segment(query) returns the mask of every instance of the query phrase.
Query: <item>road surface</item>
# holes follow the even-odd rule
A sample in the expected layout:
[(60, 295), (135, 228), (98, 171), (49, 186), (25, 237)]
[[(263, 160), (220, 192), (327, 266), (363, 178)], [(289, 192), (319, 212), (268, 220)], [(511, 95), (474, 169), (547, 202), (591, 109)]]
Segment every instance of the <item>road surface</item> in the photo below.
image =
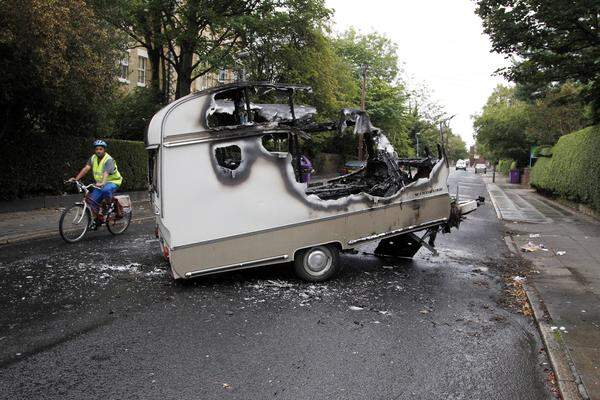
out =
[[(422, 249), (412, 261), (380, 259), (369, 254), (374, 246), (362, 247), (360, 253), (342, 255), (343, 271), (334, 279), (324, 284), (308, 284), (295, 279), (288, 264), (176, 283), (168, 276), (150, 223), (133, 225), (125, 235), (116, 239), (105, 231), (91, 234), (84, 242), (69, 246), (57, 238), (0, 247), (0, 399), (25, 399), (264, 399), (538, 399), (551, 398), (542, 346), (532, 320), (517, 313), (518, 305), (507, 293), (506, 280), (519, 272), (520, 264), (505, 248), (502, 227), (488, 202), (451, 234), (437, 236), (440, 256), (434, 257)], [(461, 196), (488, 195), (480, 178), (471, 172), (457, 171), (450, 178), (452, 194), (459, 182)]]

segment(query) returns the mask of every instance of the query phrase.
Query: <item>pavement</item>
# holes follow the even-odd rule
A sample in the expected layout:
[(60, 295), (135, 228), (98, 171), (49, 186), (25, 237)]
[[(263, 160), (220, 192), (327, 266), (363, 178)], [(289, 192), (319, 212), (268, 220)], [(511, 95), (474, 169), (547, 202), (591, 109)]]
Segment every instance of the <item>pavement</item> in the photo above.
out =
[[(536, 290), (543, 304), (548, 325), (565, 352), (568, 368), (565, 374), (565, 387), (576, 386), (581, 397), (600, 400), (600, 222), (593, 218), (574, 211), (558, 203), (539, 195), (532, 190), (521, 186), (508, 184), (504, 177), (498, 176), (495, 184), (488, 175), (486, 183), (498, 216), (504, 220), (506, 230), (523, 256), (535, 264), (535, 272), (529, 276), (530, 283)], [(522, 251), (527, 247), (532, 251)]]
[[(373, 257), (373, 244), (360, 248), (359, 254), (342, 254), (342, 271), (328, 283), (308, 284), (293, 277), (289, 263), (180, 282), (171, 280), (149, 220), (133, 224), (125, 234), (114, 238), (105, 229), (90, 233), (83, 241), (70, 246), (55, 236), (0, 246), (0, 399), (223, 399), (301, 399), (556, 399), (548, 358), (535, 324), (517, 293), (514, 277), (528, 273), (528, 265), (506, 248), (503, 225), (488, 201), (450, 234), (438, 235), (436, 258), (422, 248), (412, 260)], [(449, 181), (453, 191), (459, 182), (461, 196), (475, 198), (487, 191), (480, 176), (461, 171), (452, 173)]]
[[(54, 208), (46, 208), (27, 211), (8, 212), (0, 213), (0, 245), (35, 239), (53, 237), (59, 237), (58, 227), (60, 215), (63, 208), (58, 207)], [(138, 222), (153, 219), (153, 213), (148, 201), (133, 202), (133, 213), (132, 222)]]

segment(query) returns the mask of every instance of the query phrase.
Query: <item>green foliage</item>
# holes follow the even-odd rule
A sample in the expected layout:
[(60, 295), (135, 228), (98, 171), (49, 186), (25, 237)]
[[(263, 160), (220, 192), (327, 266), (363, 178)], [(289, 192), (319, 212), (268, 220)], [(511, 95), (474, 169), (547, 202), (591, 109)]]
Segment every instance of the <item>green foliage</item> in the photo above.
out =
[(2, 0), (0, 4), (0, 83), (0, 137), (33, 131), (55, 134), (89, 136), (103, 125), (107, 107), (115, 92), (118, 52), (121, 42), (112, 29), (100, 21), (84, 0)]
[(498, 170), (501, 174), (508, 175), (509, 171), (513, 169), (516, 169), (516, 163), (514, 160), (510, 159), (501, 159), (498, 161), (497, 172)]
[[(568, 82), (566, 84), (550, 89), (546, 90), (535, 98), (526, 99), (529, 105), (528, 109), (529, 121), (526, 132), (531, 141), (539, 145), (554, 145), (560, 136), (579, 130), (589, 125), (590, 121), (587, 115), (586, 105), (580, 99), (581, 86)], [(515, 95), (519, 99), (519, 93), (524, 91), (518, 84), (515, 88)]]
[(505, 77), (528, 86), (535, 90), (551, 87), (557, 83), (572, 81), (582, 85), (581, 97), (593, 106), (593, 118), (596, 123), (600, 121), (600, 43), (598, 31), (598, 18), (600, 7), (597, 0), (574, 0), (567, 2), (556, 0), (524, 0), (516, 2), (512, 0), (478, 0), (476, 12), (482, 19), (485, 33), (490, 35), (493, 50), (519, 60), (504, 71)]
[[(61, 194), (72, 187), (62, 183), (77, 173), (84, 165), (93, 152), (92, 141), (87, 138), (39, 134), (41, 135), (9, 135), (0, 150), (0, 168), (3, 172), (0, 176), (0, 199), (4, 200), (39, 195), (52, 195)], [(118, 140), (108, 140), (108, 151), (114, 158), (124, 178), (122, 186), (120, 190), (124, 191), (145, 189), (147, 184), (147, 152), (142, 142), (138, 142)], [(92, 182), (91, 172), (86, 178)]]
[(144, 140), (144, 133), (152, 117), (162, 106), (159, 95), (154, 88), (143, 88), (139, 87), (133, 91), (119, 96), (115, 101), (112, 108), (112, 113), (113, 125), (111, 131), (111, 136), (120, 139), (142, 141)]
[(367, 75), (376, 80), (381, 80), (387, 82), (392, 82), (397, 80), (399, 74), (397, 50), (398, 46), (389, 38), (376, 32), (372, 32), (367, 34), (358, 33), (354, 28), (350, 28), (335, 39), (334, 44), (338, 54), (350, 63), (356, 79), (361, 79), (363, 74), (363, 67), (367, 66)]
[(528, 104), (515, 98), (514, 89), (499, 85), (489, 98), (480, 115), (474, 117), (474, 127), (476, 131), (476, 139), (478, 146), (482, 149), (486, 149), (487, 153), (482, 153), (487, 159), (497, 160), (504, 158), (510, 158), (516, 161), (520, 165), (525, 165), (529, 158), (529, 150), (533, 142), (526, 133), (529, 122)]
[(352, 91), (348, 93), (347, 97), (351, 98), (351, 104), (360, 105), (360, 90), (364, 69), (366, 67), (367, 78), (365, 108), (368, 113), (373, 124), (385, 132), (398, 153), (403, 156), (411, 156), (414, 152), (409, 132), (409, 128), (412, 120), (407, 104), (408, 94), (404, 86), (399, 79), (399, 62), (397, 52), (397, 45), (387, 37), (375, 32), (367, 34), (362, 34), (351, 28), (339, 36), (333, 39), (333, 45), (337, 54), (341, 58), (351, 71)]
[(465, 143), (460, 136), (452, 134), (448, 138), (448, 142), (446, 150), (447, 155), (450, 160), (455, 161), (462, 159), (468, 159), (469, 155)]
[[(175, 97), (179, 98), (190, 93), (192, 83), (195, 79), (221, 68), (240, 68), (247, 58), (252, 58), (257, 69), (269, 73), (270, 67), (279, 68), (277, 58), (286, 47), (303, 48), (314, 31), (318, 31), (330, 16), (330, 10), (325, 7), (323, 0), (265, 0), (257, 1), (235, 0), (198, 0), (176, 1), (154, 0), (92, 0), (96, 8), (101, 10), (103, 16), (129, 36), (133, 41), (147, 48), (153, 71), (153, 77), (159, 73), (158, 64), (169, 65), (176, 71), (176, 84)], [(158, 90), (164, 94), (164, 87)]]
[(571, 83), (567, 83), (552, 90), (547, 90), (538, 98), (531, 97), (521, 84), (514, 87), (498, 86), (490, 96), (480, 115), (475, 116), (474, 121), (478, 149), (487, 159), (496, 160), (502, 158), (514, 158), (520, 166), (528, 163), (529, 151), (532, 145), (553, 145), (562, 135), (584, 128), (590, 121), (586, 116), (585, 105), (578, 99), (579, 87)]
[(597, 154), (600, 154), (600, 126), (593, 126), (561, 137), (553, 149), (551, 158), (546, 157), (538, 159), (531, 172), (530, 179), (530, 184), (537, 189), (552, 193), (566, 198), (573, 201), (588, 204), (600, 211), (600, 160)]

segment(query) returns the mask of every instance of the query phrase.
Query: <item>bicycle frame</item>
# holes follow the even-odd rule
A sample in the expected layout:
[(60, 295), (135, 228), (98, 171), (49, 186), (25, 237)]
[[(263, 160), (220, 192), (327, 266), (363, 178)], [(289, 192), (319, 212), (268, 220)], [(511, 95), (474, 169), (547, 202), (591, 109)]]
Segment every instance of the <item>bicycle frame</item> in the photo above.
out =
[(77, 188), (80, 193), (84, 193), (84, 198), (82, 202), (78, 202), (77, 204), (82, 204), (83, 206), (83, 211), (78, 221), (76, 221), (77, 224), (81, 223), (82, 220), (86, 212), (90, 211), (91, 213), (92, 209), (89, 204), (90, 201), (89, 196), (90, 191), (89, 188), (94, 186), (93, 184), (85, 185), (79, 181), (74, 181), (75, 185), (76, 183)]

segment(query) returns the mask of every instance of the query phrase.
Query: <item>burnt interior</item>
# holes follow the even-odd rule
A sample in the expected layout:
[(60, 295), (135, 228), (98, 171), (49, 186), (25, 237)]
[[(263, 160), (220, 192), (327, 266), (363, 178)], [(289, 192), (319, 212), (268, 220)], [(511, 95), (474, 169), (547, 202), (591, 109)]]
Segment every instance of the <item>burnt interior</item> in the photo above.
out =
[[(316, 123), (313, 118), (316, 112), (313, 107), (294, 105), (294, 91), (308, 89), (303, 87), (262, 85), (241, 85), (215, 94), (213, 108), (207, 117), (207, 122), (210, 128), (226, 127), (230, 129), (266, 125), (278, 128), (276, 133), (261, 133), (263, 147), (272, 153), (285, 157), (289, 153), (292, 158), (292, 164), (297, 182), (303, 182), (307, 172), (301, 144), (322, 132), (335, 131), (341, 134), (348, 129), (364, 141), (367, 152), (367, 158), (364, 167), (355, 172), (328, 180), (312, 182), (307, 186), (306, 195), (315, 195), (324, 200), (337, 199), (354, 194), (365, 193), (379, 197), (390, 197), (404, 187), (420, 178), (428, 178), (437, 159), (431, 156), (427, 148), (425, 158), (399, 158), (383, 132), (372, 125), (365, 111), (346, 109), (341, 111), (340, 119), (336, 122)], [(241, 151), (229, 147), (216, 148), (215, 156), (219, 165), (229, 169), (235, 169), (240, 165)], [(438, 147), (439, 157), (442, 158), (442, 148)]]

